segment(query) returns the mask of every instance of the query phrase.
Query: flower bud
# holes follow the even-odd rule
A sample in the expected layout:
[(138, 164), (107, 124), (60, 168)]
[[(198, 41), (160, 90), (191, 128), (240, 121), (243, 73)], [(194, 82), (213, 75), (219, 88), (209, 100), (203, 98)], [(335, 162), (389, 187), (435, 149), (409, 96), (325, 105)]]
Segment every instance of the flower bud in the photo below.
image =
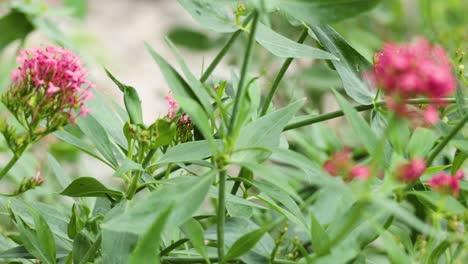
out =
[(411, 182), (416, 180), (421, 176), (422, 176), (426, 168), (426, 162), (424, 159), (420, 158), (416, 158), (409, 162), (401, 165), (397, 168), (397, 177), (400, 181), (407, 182)]

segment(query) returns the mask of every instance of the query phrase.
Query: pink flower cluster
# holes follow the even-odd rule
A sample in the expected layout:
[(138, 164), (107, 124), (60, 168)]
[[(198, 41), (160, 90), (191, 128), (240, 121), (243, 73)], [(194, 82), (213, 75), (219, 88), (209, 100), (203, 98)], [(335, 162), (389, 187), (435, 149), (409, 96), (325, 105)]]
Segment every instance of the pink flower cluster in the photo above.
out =
[[(166, 117), (172, 120), (176, 117), (179, 106), (178, 102), (177, 102), (171, 94), (169, 94), (165, 96), (165, 99), (168, 103), (168, 111), (166, 115)], [(182, 124), (187, 124), (191, 123), (191, 121), (187, 114), (185, 113), (183, 113), (179, 119), (178, 122)]]
[(427, 183), (433, 189), (440, 192), (445, 193), (450, 193), (454, 195), (454, 196), (458, 196), (458, 195), (460, 188), (460, 180), (464, 179), (464, 175), (463, 171), (459, 170), (454, 176), (448, 174), (444, 172), (442, 172), (438, 174), (433, 176)]
[(387, 92), (391, 94), (397, 94), (403, 97), (407, 98), (421, 95), (436, 100), (442, 97), (450, 95), (455, 91), (456, 81), (453, 76), (451, 64), (443, 48), (439, 46), (432, 46), (426, 39), (417, 39), (416, 41), (406, 44), (400, 44), (389, 43), (385, 44), (381, 52), (376, 54), (376, 63), (374, 69), (375, 77), (378, 85)]
[[(440, 105), (440, 99), (450, 95), (456, 90), (456, 81), (453, 75), (453, 70), (450, 62), (443, 48), (439, 46), (430, 44), (427, 40), (420, 38), (410, 43), (402, 44), (386, 43), (381, 51), (375, 54), (375, 65), (372, 72), (366, 74), (364, 77), (380, 87), (385, 92), (387, 105), (391, 109), (401, 116), (411, 116), (415, 117), (415, 112), (411, 113), (405, 105), (404, 100), (421, 96), (431, 99), (435, 105)], [(436, 108), (432, 106), (427, 109), (427, 113), (419, 114), (418, 117), (425, 118), (426, 122), (432, 124), (438, 121), (438, 113)]]
[(323, 168), (332, 176), (342, 176), (347, 181), (355, 179), (360, 180), (367, 180), (371, 175), (371, 171), (369, 167), (364, 165), (359, 164), (355, 164), (351, 157), (351, 153), (350, 149), (346, 148), (334, 154), (323, 164)]
[(423, 158), (417, 158), (412, 160), (407, 163), (400, 165), (397, 169), (397, 177), (400, 181), (407, 182), (411, 182), (416, 180), (421, 176), (422, 176), (426, 168), (426, 162)]
[(68, 113), (70, 121), (73, 122), (78, 115), (86, 116), (90, 111), (84, 105), (84, 101), (91, 99), (94, 94), (89, 90), (95, 86), (87, 79), (88, 73), (82, 65), (80, 58), (68, 50), (59, 47), (49, 46), (42, 50), (34, 48), (27, 50), (22, 50), (17, 60), (21, 65), (13, 71), (11, 78), (12, 83), (9, 89), (14, 93), (16, 92), (23, 93), (25, 89), (33, 89), (36, 96), (41, 97), (44, 103), (53, 101), (55, 105), (55, 110)]

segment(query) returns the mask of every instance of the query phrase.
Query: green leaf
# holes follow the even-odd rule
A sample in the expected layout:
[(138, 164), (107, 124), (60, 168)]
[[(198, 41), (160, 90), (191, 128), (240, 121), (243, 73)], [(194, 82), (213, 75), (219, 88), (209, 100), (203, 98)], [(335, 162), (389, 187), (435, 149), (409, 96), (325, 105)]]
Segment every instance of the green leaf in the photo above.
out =
[(417, 127), (414, 132), (408, 144), (407, 149), (409, 156), (413, 158), (418, 157), (425, 157), (429, 152), (433, 146), (435, 141), (437, 140), (437, 137), (433, 131), (429, 129), (425, 128)]
[(73, 12), (73, 16), (77, 17), (78, 18), (83, 18), (86, 16), (88, 5), (88, 0), (63, 0), (64, 3), (66, 7), (70, 8)]
[(54, 237), (50, 228), (47, 224), (42, 216), (32, 207), (28, 206), (28, 210), (30, 214), (34, 221), (35, 229), (33, 229), (27, 225), (21, 217), (17, 215), (15, 216), (16, 222), (17, 227), (20, 234), (21, 240), (26, 249), (33, 255), (38, 259), (44, 263), (49, 264), (56, 264), (56, 247)]
[(381, 0), (329, 0), (325, 1), (321, 0), (268, 0), (269, 5), (279, 9), (282, 12), (289, 16), (293, 17), (298, 20), (312, 25), (333, 22), (358, 15), (358, 14), (369, 10), (376, 6)]
[[(226, 201), (232, 203), (260, 209), (264, 210), (268, 209), (263, 206), (258, 204), (242, 198), (238, 196), (230, 194), (231, 193), (226, 193)], [(217, 198), (218, 196), (218, 189), (214, 187), (211, 187), (209, 193), (212, 198)]]
[(148, 231), (139, 239), (136, 245), (135, 249), (130, 257), (129, 263), (132, 264), (157, 264), (161, 263), (159, 253), (160, 246), (160, 242), (164, 228), (168, 220), (172, 210), (172, 205), (168, 205), (156, 219), (150, 227)]
[(383, 240), (385, 246), (385, 250), (386, 250), (393, 264), (394, 263), (408, 264), (412, 263), (411, 259), (409, 257), (405, 252), (404, 249), (397, 244), (394, 239), (388, 232), (384, 232), (381, 236)]
[(18, 39), (25, 39), (28, 34), (33, 31), (34, 27), (29, 20), (25, 14), (17, 11), (13, 10), (6, 15), (0, 18), (0, 52), (10, 43)]
[(118, 162), (123, 156), (119, 149), (117, 147), (114, 142), (112, 142), (106, 130), (97, 121), (93, 116), (90, 115), (84, 118), (80, 118), (78, 121), (78, 126), (88, 138), (92, 141), (94, 145), (106, 160), (114, 166), (114, 168), (118, 167)]
[[(268, 114), (242, 127), (239, 133), (239, 136), (237, 140), (235, 150), (238, 151), (243, 149), (262, 148), (267, 149), (278, 146), (282, 131), (287, 124), (302, 106), (304, 102), (303, 100), (299, 100), (283, 108)], [(253, 151), (242, 151), (234, 154), (232, 159), (237, 162), (248, 161), (252, 161), (252, 159), (265, 160), (268, 156), (260, 154), (263, 152)]]
[(107, 195), (109, 195), (119, 199), (123, 194), (118, 191), (109, 189), (97, 180), (91, 177), (80, 177), (72, 182), (67, 188), (59, 194), (71, 197), (104, 197)]
[(143, 121), (141, 105), (141, 101), (135, 88), (122, 83), (115, 78), (106, 68), (105, 71), (108, 76), (118, 87), (124, 94), (124, 103), (131, 122), (134, 124), (143, 124)]
[(91, 243), (87, 237), (83, 234), (79, 233), (75, 238), (73, 242), (73, 252), (72, 250), (73, 263), (80, 264), (83, 258), (91, 247)]
[(461, 167), (465, 161), (468, 157), (468, 155), (461, 151), (460, 151), (456, 152), (456, 153), (452, 163), (453, 164), (451, 170), (451, 174), (454, 175)]
[(123, 231), (117, 231), (105, 229), (102, 229), (102, 263), (123, 264), (128, 264), (129, 258), (138, 240), (138, 236), (132, 233)]
[(311, 211), (311, 220), (310, 224), (311, 228), (311, 239), (314, 250), (317, 254), (321, 255), (325, 254), (329, 252), (330, 251), (325, 248), (330, 244), (330, 239), (327, 234), (325, 230), (320, 224), (313, 213)]
[(181, 25), (183, 26), (178, 26), (171, 28), (168, 34), (168, 38), (176, 44), (176, 45), (198, 51), (203, 51), (208, 50), (215, 47), (219, 40), (215, 40), (211, 38), (203, 32), (196, 30), (189, 26), (185, 26)]
[(438, 193), (433, 191), (413, 191), (408, 193), (415, 196), (425, 204), (429, 203), (429, 207), (432, 207), (433, 209), (437, 209), (451, 213), (455, 214), (459, 214), (465, 212), (465, 207), (453, 197), (448, 195), (442, 196)]
[(141, 164), (139, 164), (130, 159), (126, 158), (122, 163), (120, 167), (119, 166), (112, 176), (116, 177), (120, 177), (127, 173), (127, 172), (134, 171), (144, 171), (144, 169)]
[(54, 156), (48, 153), (47, 155), (47, 159), (49, 168), (51, 168), (54, 175), (61, 188), (65, 188), (67, 186), (71, 183), (71, 181), (70, 177), (66, 174), (61, 166)]
[[(260, 227), (249, 219), (243, 218), (231, 217), (226, 220), (224, 229), (225, 233), (225, 245), (229, 248), (244, 235), (253, 231), (260, 229)], [(240, 258), (244, 263), (255, 264), (260, 264), (269, 263), (270, 255), (273, 250), (275, 243), (273, 239), (268, 232), (264, 234), (259, 241), (255, 246)], [(208, 228), (205, 233), (205, 239), (210, 240), (217, 240), (217, 231), (216, 224)]]
[(248, 233), (240, 237), (231, 247), (223, 259), (222, 263), (226, 263), (230, 260), (237, 258), (245, 254), (251, 250), (260, 240), (266, 232), (268, 230), (265, 228), (262, 228), (255, 230)]
[[(202, 160), (213, 155), (211, 151), (210, 146), (207, 140), (201, 140), (199, 141), (195, 141), (183, 143), (174, 146), (169, 148), (157, 161), (158, 164), (188, 162), (193, 161)], [(215, 141), (220, 145), (222, 143), (219, 141)]]
[(320, 42), (324, 49), (337, 57), (340, 61), (332, 60), (331, 62), (340, 76), (345, 90), (348, 95), (357, 102), (363, 104), (371, 104), (375, 96), (370, 90), (368, 86), (361, 80), (362, 74), (371, 68), (371, 64), (360, 54), (349, 45), (332, 27), (326, 25), (324, 26), (313, 26), (312, 29)]
[(375, 153), (376, 149), (379, 144), (379, 140), (367, 123), (359, 113), (348, 103), (344, 97), (335, 91), (334, 90), (337, 101), (344, 113), (346, 118), (354, 131), (356, 136), (360, 138), (361, 142), (367, 150), (371, 155)]
[(257, 41), (265, 48), (276, 56), (284, 58), (308, 58), (323, 59), (338, 60), (337, 57), (327, 52), (320, 49), (314, 48), (307, 45), (298, 43), (283, 36), (277, 33), (265, 25), (260, 23), (258, 26), (257, 31), (255, 36)]
[(451, 244), (449, 241), (445, 240), (443, 241), (433, 249), (428, 260), (429, 260), (428, 264), (432, 264), (439, 263), (439, 259), (444, 252), (449, 248)]
[(176, 135), (177, 131), (177, 125), (173, 122), (172, 121), (165, 118), (161, 118), (157, 120), (155, 120), (157, 121), (148, 128), (154, 133), (154, 140), (150, 143), (151, 149), (155, 149), (159, 147), (164, 146), (170, 145), (173, 141)]
[(181, 104), (179, 101), (180, 98), (189, 98), (196, 101), (199, 105), (203, 105), (197, 95), (187, 83), (173, 67), (162, 57), (147, 43), (144, 44), (146, 48), (154, 60), (159, 66), (160, 69), (173, 94), (175, 99)]
[[(121, 129), (125, 122), (129, 119), (128, 115), (125, 111), (120, 105), (109, 105), (112, 103), (116, 103), (110, 98), (104, 98), (102, 94), (98, 91), (94, 91), (94, 98), (90, 100), (85, 103), (86, 105), (91, 111), (90, 115), (93, 116), (100, 125), (105, 128), (112, 140), (116, 142), (121, 148), (126, 149), (127, 147), (127, 141)], [(122, 111), (126, 114), (122, 115), (117, 112)]]
[(461, 151), (463, 151), (467, 156), (468, 154), (468, 140), (464, 139), (465, 140), (459, 139), (453, 139), (455, 140), (451, 140), (450, 143)]
[[(23, 246), (16, 246), (18, 247), (11, 248), (2, 252), (0, 252), (0, 259), (33, 259), (36, 257), (29, 253), (28, 250)], [(65, 250), (61, 248), (57, 248), (57, 253), (56, 257), (57, 259), (62, 258), (67, 256), (69, 252), (69, 250)]]
[(191, 89), (198, 99), (200, 103), (203, 108), (207, 113), (210, 113), (214, 110), (209, 101), (210, 95), (207, 91), (205, 87), (193, 74), (188, 67), (177, 49), (172, 42), (168, 39), (166, 39), (168, 44), (176, 58), (186, 78)]
[(57, 138), (73, 146), (74, 146), (85, 153), (101, 161), (112, 168), (115, 166), (111, 164), (104, 159), (97, 153), (94, 150), (89, 144), (65, 130), (61, 130), (53, 133)]
[(56, 208), (42, 203), (34, 202), (29, 202), (29, 204), (21, 200), (17, 199), (11, 199), (9, 206), (12, 212), (16, 215), (20, 217), (26, 225), (35, 229), (36, 229), (34, 220), (29, 210), (30, 207), (36, 208), (45, 220), (55, 236), (55, 240), (57, 244), (57, 249), (62, 248), (70, 252), (72, 248), (72, 242), (67, 234), (67, 228), (70, 216), (69, 216), (68, 212), (61, 211)]
[(67, 230), (68, 235), (71, 239), (75, 239), (76, 236), (80, 233), (83, 228), (85, 223), (84, 222), (81, 218), (81, 214), (80, 216), (81, 211), (78, 209), (77, 204), (73, 204), (72, 209), (72, 215), (71, 215)]
[(211, 263), (204, 243), (204, 230), (200, 223), (196, 220), (192, 218), (191, 218), (182, 225), (181, 228), (183, 232), (190, 240), (190, 241), (197, 252), (205, 259), (206, 263)]
[(167, 181), (165, 185), (153, 192), (148, 196), (129, 207), (126, 213), (113, 218), (102, 225), (104, 229), (119, 231), (126, 231), (138, 234), (143, 234), (147, 232), (148, 228), (154, 220), (162, 214), (162, 210), (170, 204), (174, 205), (169, 221), (171, 224), (169, 228), (176, 228), (181, 224), (188, 220), (197, 210), (201, 205), (217, 172), (216, 170), (212, 170), (203, 176), (199, 177), (177, 177)]
[(237, 27), (235, 23), (231, 21), (225, 12), (224, 7), (222, 3), (216, 1), (204, 0), (178, 0), (179, 4), (188, 11), (193, 18), (202, 26), (214, 31), (222, 33), (237, 31)]
[(195, 86), (196, 91), (191, 87), (187, 83), (158, 53), (147, 44), (146, 47), (155, 61), (157, 62), (176, 100), (180, 105), (182, 109), (186, 112), (205, 138), (209, 141), (212, 151), (215, 151), (215, 146), (211, 129), (208, 122), (209, 118), (206, 111), (204, 111), (202, 107), (206, 104), (204, 97), (199, 97), (204, 90), (198, 89)]

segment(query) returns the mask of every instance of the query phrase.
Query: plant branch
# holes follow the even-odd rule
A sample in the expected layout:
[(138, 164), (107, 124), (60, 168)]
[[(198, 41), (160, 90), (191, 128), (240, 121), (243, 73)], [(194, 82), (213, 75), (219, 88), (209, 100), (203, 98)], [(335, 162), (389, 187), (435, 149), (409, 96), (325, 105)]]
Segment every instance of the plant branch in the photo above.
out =
[[(287, 58), (284, 62), (273, 83), (272, 87), (271, 87), (269, 92), (263, 103), (262, 108), (260, 114), (260, 116), (264, 116), (267, 112), (272, 101), (274, 95), (281, 81), (292, 62), (294, 58)], [(306, 27), (305, 26), (297, 42), (302, 44), (305, 40), (308, 34), (308, 28)]]
[(453, 127), (449, 134), (439, 143), (431, 153), (427, 161), (428, 168), (437, 156), (444, 148), (450, 141), (464, 126), (468, 120), (468, 114), (466, 114), (459, 122), (455, 127)]
[(226, 170), (224, 169), (220, 171), (219, 175), (218, 198), (217, 221), (217, 245), (218, 257), (221, 261), (224, 257), (224, 231), (225, 213), (225, 209), (226, 175)]
[(230, 122), (229, 131), (229, 135), (233, 135), (237, 121), (238, 114), (240, 105), (243, 98), (245, 89), (244, 84), (246, 78), (248, 66), (250, 62), (251, 56), (255, 42), (255, 35), (257, 26), (258, 16), (259, 16), (257, 11), (254, 11), (253, 17), (252, 28), (250, 32), (247, 49), (245, 54), (243, 63), (240, 74), (240, 77), (237, 90), (232, 113)]
[[(314, 115), (306, 117), (302, 120), (291, 123), (286, 126), (283, 131), (285, 131), (298, 128), (309, 125), (328, 120), (343, 116), (344, 112), (341, 110), (336, 111), (320, 115)], [(354, 107), (355, 110), (359, 112), (366, 111), (370, 110), (374, 108), (374, 106), (381, 106), (385, 105), (385, 101), (379, 101), (374, 104), (364, 105), (359, 105)], [(408, 104), (429, 104), (433, 102), (432, 100), (428, 99), (410, 99), (405, 102)], [(443, 98), (439, 101), (446, 103), (455, 103), (457, 99), (453, 98)]]
[[(233, 44), (243, 30), (239, 29), (233, 33), (229, 39), (225, 44), (221, 50), (216, 56), (203, 74), (200, 79), (200, 82), (204, 83), (209, 77), (220, 62), (230, 49)], [(250, 21), (251, 17), (252, 16), (249, 16), (244, 20), (243, 25), (244, 26)]]

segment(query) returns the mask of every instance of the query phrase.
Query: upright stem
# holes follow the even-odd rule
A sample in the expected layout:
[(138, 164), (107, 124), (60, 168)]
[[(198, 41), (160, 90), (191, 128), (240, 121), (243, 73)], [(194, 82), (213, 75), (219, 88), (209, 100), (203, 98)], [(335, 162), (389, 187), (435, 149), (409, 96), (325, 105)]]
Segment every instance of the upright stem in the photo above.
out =
[(135, 194), (138, 187), (138, 184), (141, 176), (141, 172), (140, 171), (133, 175), (132, 181), (127, 191), (127, 192), (126, 196), (127, 200), (131, 200)]
[[(294, 58), (287, 58), (284, 62), (274, 81), (272, 86), (268, 94), (263, 103), (262, 108), (260, 113), (260, 117), (266, 114), (272, 101), (274, 95), (281, 81)], [(308, 34), (308, 28), (305, 27), (302, 32), (297, 42), (302, 44), (305, 40)]]
[[(315, 115), (307, 117), (299, 121), (291, 123), (286, 126), (283, 131), (285, 131), (298, 128), (320, 122), (332, 119), (343, 116), (344, 112), (341, 110), (336, 111), (320, 115)], [(374, 104), (366, 105), (359, 105), (354, 107), (355, 110), (359, 112), (370, 110), (377, 106), (381, 106), (385, 105), (385, 101), (381, 101)], [(429, 99), (409, 99), (404, 103), (411, 104), (431, 104), (433, 101)], [(446, 103), (455, 103), (457, 99), (453, 98), (441, 98), (440, 101)]]
[[(216, 56), (203, 74), (200, 79), (200, 82), (204, 83), (209, 77), (222, 59), (227, 53), (230, 48), (242, 31), (242, 29), (240, 29), (233, 33), (229, 39), (225, 44), (221, 50)], [(251, 17), (251, 15), (244, 20), (243, 25), (244, 26), (250, 21)]]
[(7, 174), (10, 170), (16, 163), (20, 158), (26, 149), (29, 147), (31, 143), (29, 143), (20, 148), (16, 154), (15, 152), (13, 156), (10, 160), (0, 172), (0, 180), (2, 180)]
[(19, 159), (19, 158), (20, 157), (15, 154), (10, 160), (7, 164), (0, 172), (0, 180), (3, 179), (3, 178), (16, 163)]
[(221, 261), (224, 257), (224, 233), (225, 211), (225, 202), (226, 174), (226, 170), (224, 169), (220, 171), (219, 175), (218, 198), (217, 222), (217, 241), (218, 259)]
[(233, 135), (235, 128), (240, 104), (244, 95), (244, 84), (246, 77), (247, 71), (255, 41), (255, 35), (257, 26), (258, 16), (258, 12), (254, 10), (253, 19), (253, 24), (251, 29), (246, 52), (244, 58), (243, 64), (241, 70), (239, 82), (235, 100), (234, 99), (234, 103), (229, 130), (229, 135)]
[(427, 161), (428, 168), (437, 156), (450, 141), (464, 126), (468, 120), (468, 114), (463, 117), (463, 119), (454, 127), (453, 127), (449, 134), (445, 137), (443, 141), (441, 141), (431, 153)]
[(213, 60), (208, 67), (201, 77), (200, 82), (204, 83), (209, 77), (222, 59), (231, 47), (232, 45), (235, 41), (242, 31), (243, 30), (237, 30), (237, 31), (233, 33), (222, 49)]

